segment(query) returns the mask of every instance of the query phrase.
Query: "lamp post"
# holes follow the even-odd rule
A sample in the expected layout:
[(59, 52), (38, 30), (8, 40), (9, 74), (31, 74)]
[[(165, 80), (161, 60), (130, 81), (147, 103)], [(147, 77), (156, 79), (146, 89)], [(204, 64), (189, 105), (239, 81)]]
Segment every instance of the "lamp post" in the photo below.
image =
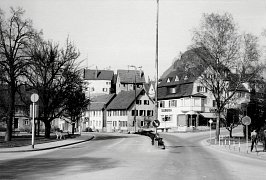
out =
[(143, 68), (141, 67), (143, 66), (137, 67), (133, 65), (128, 66), (131, 67), (135, 68), (135, 75), (134, 82), (134, 86), (135, 96), (134, 94), (135, 98), (133, 99), (135, 99), (134, 114), (134, 130), (136, 133), (136, 74), (137, 68)]

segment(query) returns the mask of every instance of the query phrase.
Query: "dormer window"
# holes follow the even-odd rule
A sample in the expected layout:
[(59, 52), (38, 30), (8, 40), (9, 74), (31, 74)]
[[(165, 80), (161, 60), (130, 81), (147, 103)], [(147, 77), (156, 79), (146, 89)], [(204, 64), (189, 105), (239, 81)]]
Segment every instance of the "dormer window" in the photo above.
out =
[(175, 82), (179, 81), (179, 79), (177, 75), (175, 78)]
[(169, 77), (167, 80), (167, 84), (168, 83), (171, 81)]
[(184, 78), (184, 80), (187, 80), (188, 79), (187, 74)]
[(175, 94), (176, 92), (176, 88), (175, 87), (171, 87), (168, 89), (170, 95), (171, 94)]

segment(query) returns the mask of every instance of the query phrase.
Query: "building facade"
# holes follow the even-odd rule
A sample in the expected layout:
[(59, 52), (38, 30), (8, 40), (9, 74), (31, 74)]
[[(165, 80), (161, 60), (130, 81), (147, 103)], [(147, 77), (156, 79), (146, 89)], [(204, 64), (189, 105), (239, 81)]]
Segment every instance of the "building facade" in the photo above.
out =
[(116, 83), (116, 94), (120, 93), (122, 91), (129, 91), (134, 90), (135, 86), (136, 83), (136, 89), (141, 89), (144, 87), (145, 79), (144, 74), (142, 71), (136, 70), (117, 70)]
[[(114, 132), (118, 131), (127, 132), (134, 132), (144, 128), (150, 127), (151, 123), (154, 119), (154, 102), (147, 94), (144, 89), (138, 89), (135, 91), (122, 91), (119, 93), (117, 95), (107, 108), (107, 132)], [(136, 117), (136, 122), (135, 120)]]
[(83, 74), (83, 81), (86, 97), (102, 95), (106, 94), (110, 94), (114, 92), (115, 92), (114, 81), (113, 83), (114, 77), (114, 72), (110, 70), (98, 70), (84, 69)]

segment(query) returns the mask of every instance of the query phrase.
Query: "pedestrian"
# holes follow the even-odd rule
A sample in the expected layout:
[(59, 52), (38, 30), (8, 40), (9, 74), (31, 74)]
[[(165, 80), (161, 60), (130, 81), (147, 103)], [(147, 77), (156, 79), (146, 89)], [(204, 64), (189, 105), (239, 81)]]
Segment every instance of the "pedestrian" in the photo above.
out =
[(256, 130), (253, 130), (251, 133), (251, 142), (252, 140), (251, 149), (251, 153), (254, 147), (254, 144), (257, 152), (257, 134)]
[(264, 146), (264, 150), (262, 151), (266, 151), (266, 128), (263, 132), (263, 136)]

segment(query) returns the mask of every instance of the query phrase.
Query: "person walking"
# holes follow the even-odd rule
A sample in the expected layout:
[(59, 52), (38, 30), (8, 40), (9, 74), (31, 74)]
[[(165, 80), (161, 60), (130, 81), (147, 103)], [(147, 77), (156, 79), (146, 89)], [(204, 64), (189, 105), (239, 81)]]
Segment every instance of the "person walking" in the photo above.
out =
[(257, 152), (257, 134), (256, 130), (253, 130), (251, 133), (251, 142), (252, 140), (251, 149), (251, 153), (254, 147), (254, 144)]

